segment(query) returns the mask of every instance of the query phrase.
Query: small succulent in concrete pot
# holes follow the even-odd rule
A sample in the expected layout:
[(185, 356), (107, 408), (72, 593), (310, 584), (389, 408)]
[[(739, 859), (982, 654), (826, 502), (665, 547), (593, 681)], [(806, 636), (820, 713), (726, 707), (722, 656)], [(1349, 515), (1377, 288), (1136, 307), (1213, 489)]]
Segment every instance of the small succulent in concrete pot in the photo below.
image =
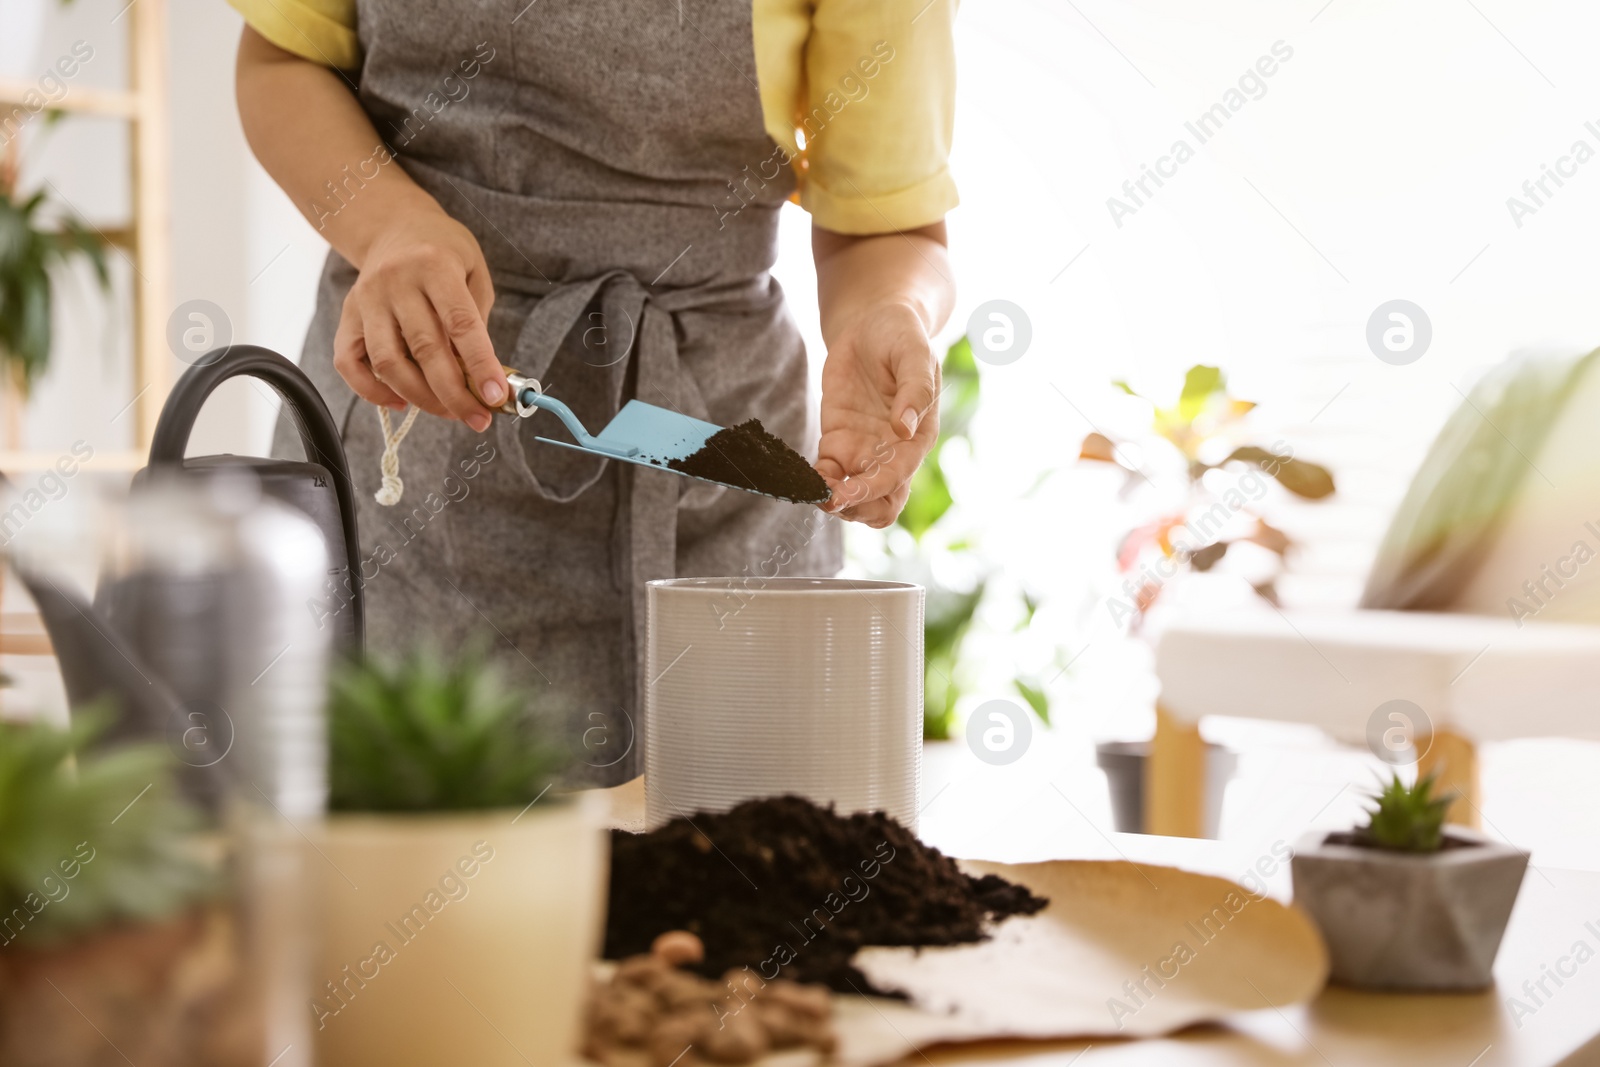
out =
[(310, 1009), (318, 1062), (356, 1067), (411, 1063), (468, 1063), (481, 1067), (563, 1063), (575, 1053), (586, 973), (598, 952), (606, 883), (607, 842), (592, 803), (552, 793), (552, 782), (568, 756), (536, 719), (533, 695), (507, 684), (478, 646), (447, 656), (424, 651), (400, 660), (366, 659), (335, 674), (329, 701), (330, 815), (320, 836), (322, 935)]
[(1441, 991), (1482, 989), (1492, 982), (1492, 966), (1527, 865), (1527, 854), (1443, 821), (1454, 796), (1435, 796), (1433, 776), (1425, 776), (1409, 787), (1397, 775), (1376, 794), (1367, 825), (1350, 832), (1313, 831), (1297, 842), (1291, 866), (1296, 903), (1307, 910), (1320, 928), (1329, 949), (1332, 981), (1355, 987), (1398, 990)]

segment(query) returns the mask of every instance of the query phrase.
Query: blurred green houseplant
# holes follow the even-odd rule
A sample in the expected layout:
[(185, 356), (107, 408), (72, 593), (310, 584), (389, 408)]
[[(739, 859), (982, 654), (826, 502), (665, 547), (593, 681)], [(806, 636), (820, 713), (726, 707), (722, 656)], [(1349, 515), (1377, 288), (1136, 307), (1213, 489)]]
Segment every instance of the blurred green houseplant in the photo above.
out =
[(68, 731), (40, 723), (0, 723), (0, 942), (43, 948), (120, 924), (157, 922), (177, 915), (215, 889), (213, 877), (188, 850), (188, 835), (198, 827), (197, 815), (179, 798), (169, 752), (160, 745), (133, 745), (95, 753), (87, 749), (104, 727), (104, 715), (89, 711)]
[[(1187, 480), (1184, 502), (1127, 532), (1117, 548), (1117, 570), (1125, 577), (1125, 598), (1112, 598), (1113, 615), (1137, 628), (1173, 576), (1185, 570), (1208, 572), (1237, 544), (1252, 543), (1275, 555), (1278, 567), (1268, 576), (1251, 584), (1258, 596), (1277, 603), (1276, 581), (1292, 542), (1288, 535), (1262, 518), (1254, 504), (1235, 490), (1218, 492), (1206, 484), (1206, 474), (1227, 469), (1255, 468), (1274, 479), (1287, 491), (1305, 500), (1322, 500), (1336, 491), (1332, 475), (1322, 466), (1293, 457), (1286, 447), (1234, 444), (1256, 403), (1231, 396), (1222, 370), (1211, 365), (1190, 366), (1175, 404), (1164, 406), (1153, 401), (1150, 435), (1136, 442), (1116, 440), (1094, 431), (1081, 441), (1080, 460), (1112, 465), (1124, 471), (1124, 499), (1151, 481), (1129, 457), (1131, 445), (1144, 452), (1164, 444), (1176, 450), (1184, 466)], [(1147, 400), (1122, 380), (1111, 383), (1125, 394)]]
[(49, 365), (52, 346), (53, 271), (81, 257), (91, 265), (102, 291), (110, 288), (103, 238), (71, 213), (52, 203), (43, 189), (23, 198), (16, 189), (16, 173), (0, 171), (0, 360), (10, 383), (24, 398)]
[[(940, 432), (931, 451), (914, 476), (910, 494), (894, 528), (908, 536), (887, 538), (882, 565), (890, 578), (921, 583), (926, 589), (924, 636), (925, 666), (924, 697), (924, 738), (944, 741), (953, 735), (958, 704), (967, 691), (968, 666), (963, 655), (981, 606), (996, 593), (977, 546), (978, 530), (964, 525), (961, 506), (952, 491), (947, 460), (957, 449), (971, 450), (971, 425), (981, 399), (981, 380), (970, 342), (963, 336), (950, 346), (942, 363), (942, 391), (940, 401)], [(1049, 722), (1049, 704), (1041, 687), (1022, 679), (1015, 682), (1018, 692), (1044, 721)], [(935, 566), (935, 559), (944, 564), (958, 561), (977, 573), (969, 585), (952, 587), (937, 577), (939, 570), (962, 569)], [(1025, 627), (1039, 604), (1024, 593), (1020, 627)]]
[(176, 1067), (221, 1067), (252, 1062), (260, 1047), (248, 1047), (250, 998), (246, 995), (236, 913), (224, 900), (226, 849), (219, 837), (201, 832), (200, 816), (181, 799), (172, 754), (163, 743), (97, 746), (108, 718), (103, 711), (76, 709), (71, 730), (44, 724), (0, 723), (0, 998), (0, 1063), (11, 1065), (136, 1062)]
[[(954, 503), (943, 461), (947, 446), (955, 439), (967, 440), (971, 421), (980, 399), (981, 385), (970, 344), (964, 336), (949, 347), (942, 366), (943, 390), (940, 400), (940, 432), (934, 446), (914, 476), (906, 504), (896, 523), (910, 535), (920, 551), (925, 535), (949, 512)], [(931, 581), (927, 582), (925, 612), (924, 737), (944, 740), (952, 734), (957, 703), (961, 695), (959, 661), (961, 649), (987, 588), (987, 580), (980, 578), (971, 590), (951, 590)], [(947, 549), (960, 552), (965, 547), (960, 541)]]

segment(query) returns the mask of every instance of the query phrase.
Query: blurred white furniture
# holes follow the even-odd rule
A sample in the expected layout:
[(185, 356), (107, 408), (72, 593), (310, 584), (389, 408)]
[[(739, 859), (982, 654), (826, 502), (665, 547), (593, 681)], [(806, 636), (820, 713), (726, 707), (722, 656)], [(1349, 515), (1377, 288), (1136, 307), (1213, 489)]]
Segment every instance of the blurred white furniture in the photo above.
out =
[[(1479, 805), (1475, 742), (1541, 736), (1600, 739), (1600, 418), (1600, 362), (1591, 361), (1536, 450), (1507, 453), (1524, 476), (1482, 553), (1458, 582), (1449, 582), (1438, 610), (1309, 614), (1266, 606), (1222, 617), (1184, 619), (1164, 631), (1155, 662), (1161, 689), (1146, 797), (1147, 829), (1155, 833), (1199, 836), (1204, 769), (1198, 722), (1209, 714), (1313, 724), (1345, 743), (1380, 743), (1385, 730), (1402, 728), (1391, 712), (1417, 721), (1419, 766), (1462, 794), (1449, 815), (1453, 821), (1476, 825)], [(1458, 418), (1486, 420), (1484, 434), (1498, 433), (1478, 400), (1465, 403)], [(1400, 706), (1379, 710), (1397, 699), (1418, 706), (1421, 717)]]
[[(1475, 742), (1537, 736), (1600, 738), (1600, 627), (1527, 621), (1520, 627), (1508, 618), (1441, 613), (1356, 611), (1339, 614), (1282, 613), (1263, 608), (1175, 627), (1164, 635), (1157, 659), (1161, 696), (1147, 802), (1152, 831), (1197, 836), (1202, 767), (1198, 722), (1210, 714), (1314, 724), (1335, 738), (1352, 744), (1381, 743), (1386, 732), (1412, 731), (1421, 772), (1434, 771), (1463, 797), (1450, 813), (1453, 821), (1475, 825), (1478, 800)], [(1422, 711), (1421, 718), (1402, 706), (1385, 708), (1391, 701), (1408, 701)]]

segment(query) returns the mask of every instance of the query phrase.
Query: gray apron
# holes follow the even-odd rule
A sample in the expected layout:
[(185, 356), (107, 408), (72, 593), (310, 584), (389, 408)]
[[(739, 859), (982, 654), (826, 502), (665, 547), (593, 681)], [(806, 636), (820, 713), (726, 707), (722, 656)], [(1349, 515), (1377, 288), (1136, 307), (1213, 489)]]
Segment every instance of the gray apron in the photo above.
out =
[[(487, 325), (500, 361), (540, 380), (595, 431), (631, 396), (725, 425), (753, 416), (796, 447), (805, 433), (807, 380), (804, 347), (769, 269), (775, 260), (777, 213), (794, 180), (764, 129), (756, 82), (748, 0), (496, 0), (360, 0), (361, 102), (406, 171), (477, 236), (495, 281), (496, 301)], [(631, 779), (643, 769), (645, 581), (671, 576), (832, 574), (840, 565), (839, 523), (820, 512), (535, 442), (565, 433), (548, 413), (520, 421), (503, 416), (481, 437), (458, 423), (421, 415), (400, 450), (404, 500), (391, 509), (375, 504), (382, 440), (375, 409), (357, 398), (332, 368), (332, 341), (355, 269), (330, 253), (302, 361), (341, 424), (357, 491), (370, 651), (399, 655), (423, 642), (451, 651), (480, 633), (580, 754), (573, 782), (606, 786)], [(275, 449), (294, 455), (294, 435), (281, 429)]]

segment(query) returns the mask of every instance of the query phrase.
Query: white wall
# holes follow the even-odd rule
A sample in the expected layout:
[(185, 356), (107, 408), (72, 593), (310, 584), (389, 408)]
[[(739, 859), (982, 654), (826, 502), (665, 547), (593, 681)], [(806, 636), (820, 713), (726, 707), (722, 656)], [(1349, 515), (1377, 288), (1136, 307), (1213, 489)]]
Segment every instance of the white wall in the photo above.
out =
[[(242, 20), (229, 6), (214, 0), (171, 0), (174, 190), (174, 303), (203, 298), (222, 307), (231, 321), (233, 341), (265, 345), (298, 360), (322, 244), (254, 162), (240, 128), (233, 92), (233, 58)], [(277, 411), (275, 395), (259, 383), (239, 379), (224, 385), (200, 418), (190, 445), (192, 453), (264, 452)]]

